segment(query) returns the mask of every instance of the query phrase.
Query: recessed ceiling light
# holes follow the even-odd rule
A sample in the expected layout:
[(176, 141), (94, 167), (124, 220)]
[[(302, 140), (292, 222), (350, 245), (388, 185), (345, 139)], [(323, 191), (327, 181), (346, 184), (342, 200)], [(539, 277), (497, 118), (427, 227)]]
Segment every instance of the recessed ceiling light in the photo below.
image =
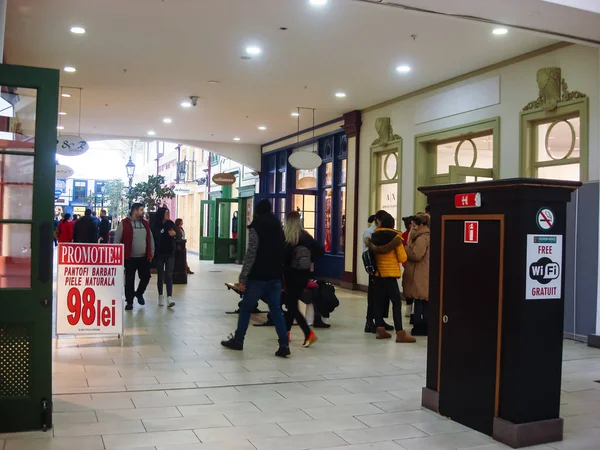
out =
[(220, 81), (216, 80), (210, 80), (206, 82), (209, 84), (220, 84)]
[(57, 130), (64, 130), (64, 126), (57, 126)]
[(64, 116), (68, 114), (66, 112), (62, 112), (62, 111), (58, 113), (59, 115)]
[(150, 136), (154, 136), (156, 133), (155, 131), (151, 130), (146, 133)]
[(82, 27), (76, 26), (72, 26), (74, 27), (71, 27), (70, 31), (75, 34), (85, 34), (86, 30)]
[(407, 65), (401, 65), (396, 68), (396, 70), (397, 72), (402, 73), (407, 73), (411, 71), (411, 67)]
[(258, 126), (258, 129), (262, 131), (266, 130), (268, 128), (265, 126)]
[(166, 117), (162, 119), (163, 123), (168, 124), (172, 123), (172, 119), (168, 117)]
[(193, 104), (189, 101), (185, 101), (181, 102), (180, 106), (184, 108), (190, 108), (192, 105)]
[(335, 95), (337, 98), (344, 98), (346, 97), (346, 93), (342, 92), (339, 92), (335, 93)]
[(69, 66), (65, 66), (64, 69), (65, 73), (66, 72), (72, 73), (77, 71), (76, 70), (74, 67)]
[(508, 33), (508, 29), (503, 27), (499, 27), (494, 29), (493, 32), (494, 35), (504, 35)]
[(327, 0), (309, 0), (310, 4), (316, 6), (322, 6), (326, 4), (327, 4)]
[(235, 141), (239, 141), (242, 139), (239, 137), (234, 137), (233, 140)]
[(71, 94), (65, 93), (61, 94), (63, 96), (61, 97), (67, 98), (71, 98)]
[(256, 46), (250, 46), (246, 48), (246, 53), (249, 55), (257, 55), (261, 54), (262, 50), (258, 47)]
[(296, 117), (300, 116), (300, 113), (298, 112), (293, 112), (292, 111), (291, 116)]

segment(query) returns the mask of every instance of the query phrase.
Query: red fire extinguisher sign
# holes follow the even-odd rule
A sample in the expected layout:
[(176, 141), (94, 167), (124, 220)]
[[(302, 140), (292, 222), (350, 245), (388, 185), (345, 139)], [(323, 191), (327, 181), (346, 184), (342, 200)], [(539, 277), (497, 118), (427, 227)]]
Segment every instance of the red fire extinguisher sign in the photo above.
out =
[(478, 243), (478, 221), (465, 221), (464, 236), (464, 243)]

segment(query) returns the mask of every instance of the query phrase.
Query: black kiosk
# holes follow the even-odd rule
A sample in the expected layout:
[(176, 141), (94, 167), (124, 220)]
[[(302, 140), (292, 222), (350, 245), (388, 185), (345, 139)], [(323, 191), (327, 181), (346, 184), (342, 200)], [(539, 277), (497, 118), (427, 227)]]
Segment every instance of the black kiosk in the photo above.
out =
[(429, 324), (426, 386), (423, 390), (422, 405), (514, 448), (562, 440), (564, 423), (559, 416), (562, 368), (566, 213), (566, 204), (581, 183), (538, 179), (509, 179), (475, 183), (431, 186), (418, 189), (427, 196), (431, 211), (431, 238)]

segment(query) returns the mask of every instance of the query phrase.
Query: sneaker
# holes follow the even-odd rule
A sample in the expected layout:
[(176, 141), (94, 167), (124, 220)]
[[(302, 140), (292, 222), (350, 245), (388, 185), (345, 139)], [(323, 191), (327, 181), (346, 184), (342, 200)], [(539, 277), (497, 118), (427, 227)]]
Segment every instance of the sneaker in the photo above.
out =
[(175, 302), (173, 301), (172, 297), (167, 297), (167, 307), (170, 308), (174, 307), (175, 306)]
[(158, 305), (160, 306), (164, 306), (164, 295), (159, 295), (158, 300)]
[(231, 333), (228, 338), (228, 340), (221, 341), (221, 345), (229, 349), (236, 350), (240, 351), (243, 350), (243, 342), (241, 342), (234, 337)]
[(142, 294), (136, 294), (136, 298), (137, 298), (139, 306), (140, 305), (145, 305), (145, 300)]
[(290, 350), (288, 346), (284, 347), (279, 347), (279, 348), (275, 354), (275, 356), (282, 357), (286, 357), (290, 355), (291, 354)]
[(313, 331), (311, 331), (307, 339), (305, 339), (303, 346), (304, 348), (308, 348), (309, 347), (315, 342), (319, 339)]
[(384, 326), (385, 330), (389, 331), (393, 331), (395, 329), (393, 325), (390, 325), (384, 322)]
[(133, 310), (133, 304), (131, 303), (127, 303), (125, 307), (125, 310), (128, 311)]

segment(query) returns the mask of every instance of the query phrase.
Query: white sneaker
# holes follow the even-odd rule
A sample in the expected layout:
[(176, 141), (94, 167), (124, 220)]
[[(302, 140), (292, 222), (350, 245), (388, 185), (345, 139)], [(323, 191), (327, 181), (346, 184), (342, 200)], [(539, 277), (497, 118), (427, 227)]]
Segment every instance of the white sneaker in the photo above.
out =
[(164, 306), (164, 295), (159, 295), (158, 304), (160, 306)]
[(167, 297), (167, 307), (171, 308), (175, 306), (175, 302), (173, 301), (172, 297)]
[(407, 305), (406, 310), (405, 318), (406, 317), (410, 317), (413, 313), (413, 305)]

